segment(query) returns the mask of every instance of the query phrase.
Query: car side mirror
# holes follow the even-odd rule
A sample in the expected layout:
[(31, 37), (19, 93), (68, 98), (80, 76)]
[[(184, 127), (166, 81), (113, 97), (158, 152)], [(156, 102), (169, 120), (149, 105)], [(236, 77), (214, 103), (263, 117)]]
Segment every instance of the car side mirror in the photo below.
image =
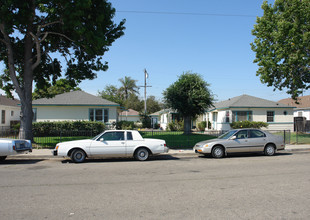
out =
[(233, 136), (229, 139), (234, 140), (238, 138), (235, 136)]
[(100, 138), (100, 142), (103, 142), (104, 140), (104, 138)]

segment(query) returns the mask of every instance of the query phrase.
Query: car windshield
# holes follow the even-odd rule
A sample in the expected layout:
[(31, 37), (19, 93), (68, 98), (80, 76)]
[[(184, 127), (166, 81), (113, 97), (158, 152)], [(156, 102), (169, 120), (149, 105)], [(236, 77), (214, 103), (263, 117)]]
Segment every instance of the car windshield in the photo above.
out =
[(229, 131), (222, 135), (217, 138), (219, 139), (227, 139), (231, 137), (235, 132), (236, 134), (236, 130), (233, 130)]
[(101, 133), (99, 134), (93, 138), (92, 139), (92, 140), (96, 140), (103, 134)]

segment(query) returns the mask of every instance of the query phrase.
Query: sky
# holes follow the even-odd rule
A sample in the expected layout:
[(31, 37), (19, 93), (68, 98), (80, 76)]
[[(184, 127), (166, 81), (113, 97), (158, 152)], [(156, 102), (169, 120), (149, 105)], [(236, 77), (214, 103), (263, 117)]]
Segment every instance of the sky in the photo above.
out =
[[(147, 81), (147, 96), (154, 96), (161, 101), (163, 91), (176, 81), (181, 74), (188, 71), (200, 74), (205, 81), (209, 84), (209, 88), (218, 102), (234, 97), (246, 94), (274, 101), (290, 97), (285, 91), (273, 91), (273, 87), (268, 87), (260, 82), (259, 77), (255, 75), (258, 67), (253, 61), (256, 55), (251, 49), (250, 43), (255, 39), (251, 32), (256, 21), (256, 16), (262, 16), (264, 11), (260, 8), (264, 0), (190, 0), (109, 0), (117, 11), (114, 20), (118, 24), (122, 19), (126, 19), (124, 36), (116, 40), (104, 56), (103, 60), (108, 62), (109, 68), (106, 72), (98, 72), (98, 77), (94, 80), (85, 80), (78, 86), (86, 92), (96, 95), (108, 85), (121, 86), (119, 79), (128, 76), (137, 81), (138, 86), (144, 86), (144, 68), (148, 73), (149, 77)], [(140, 88), (140, 95), (143, 99), (144, 88)], [(267, 1), (271, 4), (275, 1)]]

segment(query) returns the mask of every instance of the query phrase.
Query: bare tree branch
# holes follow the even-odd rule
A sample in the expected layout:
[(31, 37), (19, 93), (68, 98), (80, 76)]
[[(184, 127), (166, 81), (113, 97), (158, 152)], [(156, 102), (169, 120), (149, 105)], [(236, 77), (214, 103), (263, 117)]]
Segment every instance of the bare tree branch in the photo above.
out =
[(32, 63), (32, 70), (33, 70), (40, 64), (41, 60), (41, 53), (40, 42), (41, 42), (31, 31), (30, 34), (34, 39), (36, 46), (37, 55), (36, 56), (36, 61), (33, 65)]

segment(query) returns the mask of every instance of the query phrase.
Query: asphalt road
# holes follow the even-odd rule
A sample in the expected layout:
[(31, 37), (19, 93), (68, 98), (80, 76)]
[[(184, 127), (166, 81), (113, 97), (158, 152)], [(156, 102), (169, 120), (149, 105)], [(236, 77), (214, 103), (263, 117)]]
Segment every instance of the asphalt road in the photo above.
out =
[(216, 159), (194, 156), (177, 157), (169, 156), (159, 156), (149, 161), (140, 162), (129, 159), (102, 160), (91, 160), (82, 164), (75, 164), (67, 160), (58, 159), (40, 160), (9, 159), (0, 164), (0, 220), (11, 219), (155, 219), (310, 219), (310, 153), (281, 153), (273, 157), (269, 157), (258, 155), (236, 155), (221, 159)]

